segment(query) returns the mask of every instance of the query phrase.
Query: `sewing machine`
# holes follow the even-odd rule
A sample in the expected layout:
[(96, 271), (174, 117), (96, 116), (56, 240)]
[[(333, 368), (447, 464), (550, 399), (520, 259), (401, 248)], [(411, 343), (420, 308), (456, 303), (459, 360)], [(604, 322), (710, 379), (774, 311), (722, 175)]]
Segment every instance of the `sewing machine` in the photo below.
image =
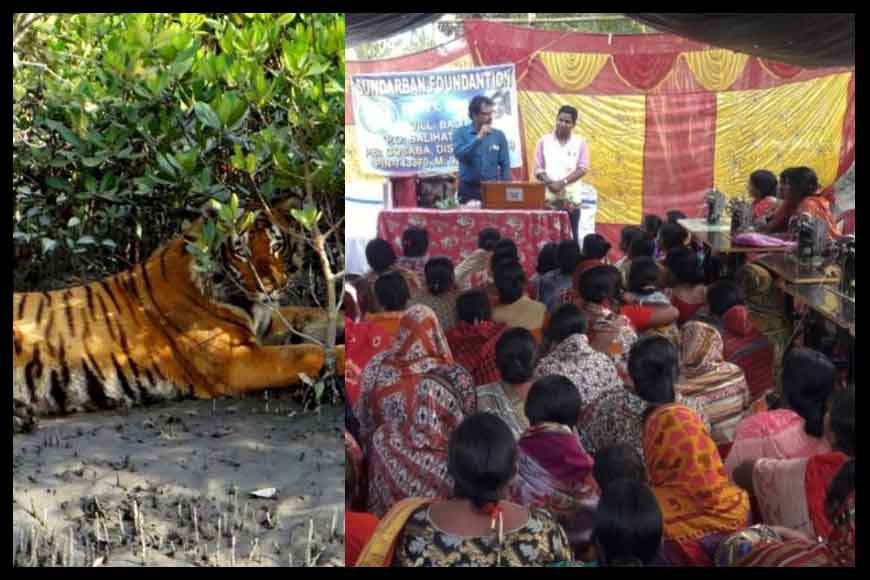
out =
[(829, 243), (826, 226), (821, 220), (807, 213), (802, 213), (791, 218), (789, 222), (789, 230), (794, 236), (797, 242), (795, 251), (797, 260), (802, 263), (810, 263), (817, 266), (822, 266), (824, 255), (829, 254)]
[(727, 209), (731, 217), (731, 236), (753, 230), (752, 217), (752, 210), (750, 202), (744, 199), (738, 198), (732, 198), (728, 203)]
[(726, 207), (726, 198), (724, 194), (716, 189), (714, 189), (707, 192), (704, 197), (704, 202), (706, 206), (706, 219), (708, 224), (718, 224), (720, 220), (723, 211)]
[(834, 262), (839, 265), (841, 273), (839, 288), (840, 293), (851, 298), (855, 298), (855, 235), (849, 235), (834, 241), (831, 247), (831, 256)]

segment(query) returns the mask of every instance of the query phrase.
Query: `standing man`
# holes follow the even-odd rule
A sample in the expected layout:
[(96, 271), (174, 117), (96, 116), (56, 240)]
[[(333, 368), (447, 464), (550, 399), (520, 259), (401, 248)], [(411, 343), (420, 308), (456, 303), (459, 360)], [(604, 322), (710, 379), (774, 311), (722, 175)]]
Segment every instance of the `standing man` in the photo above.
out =
[(452, 134), (453, 152), (459, 163), (459, 178), (458, 197), (460, 203), (465, 204), (473, 200), (482, 201), (481, 181), (509, 181), (511, 176), (508, 144), (505, 134), (501, 131), (492, 127), (494, 102), (486, 96), (479, 95), (472, 98), (469, 107), (469, 113), (472, 123), (455, 129)]
[(582, 177), (588, 173), (590, 163), (588, 145), (582, 136), (572, 134), (578, 115), (577, 108), (566, 105), (559, 109), (554, 133), (543, 136), (539, 141), (536, 148), (535, 177), (547, 185), (547, 201), (551, 207), (569, 212), (574, 239), (580, 246), (585, 235), (595, 232), (595, 214), (597, 207), (597, 194), (594, 188), (582, 182)]

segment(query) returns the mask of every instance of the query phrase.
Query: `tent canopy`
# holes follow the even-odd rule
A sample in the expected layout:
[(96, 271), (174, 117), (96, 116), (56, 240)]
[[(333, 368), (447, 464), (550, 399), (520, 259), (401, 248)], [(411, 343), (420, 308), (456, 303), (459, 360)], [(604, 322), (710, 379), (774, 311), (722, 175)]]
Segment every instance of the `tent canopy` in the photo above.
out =
[[(660, 30), (723, 48), (805, 67), (852, 66), (855, 60), (855, 13), (849, 13), (659, 13), (626, 13), (629, 17)], [(437, 20), (442, 15), (438, 13), (348, 13), (346, 17), (347, 27), (347, 47), (353, 47), (361, 43), (376, 41)]]
[(769, 13), (737, 14), (703, 13), (627, 13), (629, 17), (660, 30), (669, 32), (715, 46), (805, 67), (852, 66), (855, 61), (855, 14), (795, 13)]
[(363, 43), (373, 42), (433, 22), (443, 15), (439, 13), (346, 13), (346, 47), (351, 48)]

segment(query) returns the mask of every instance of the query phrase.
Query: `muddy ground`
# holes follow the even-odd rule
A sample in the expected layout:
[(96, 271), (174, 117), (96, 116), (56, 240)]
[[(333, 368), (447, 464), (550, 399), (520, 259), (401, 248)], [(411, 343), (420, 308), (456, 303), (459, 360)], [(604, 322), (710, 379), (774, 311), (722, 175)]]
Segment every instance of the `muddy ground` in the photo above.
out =
[[(254, 398), (170, 403), (122, 412), (81, 414), (59, 419), (43, 420), (35, 433), (13, 436), (13, 565), (138, 566), (266, 566), (343, 565), (344, 455), (341, 441), (342, 407), (324, 406), (319, 414), (304, 411), (286, 395), (274, 392)], [(278, 490), (274, 498), (251, 497), (251, 492), (269, 488)]]

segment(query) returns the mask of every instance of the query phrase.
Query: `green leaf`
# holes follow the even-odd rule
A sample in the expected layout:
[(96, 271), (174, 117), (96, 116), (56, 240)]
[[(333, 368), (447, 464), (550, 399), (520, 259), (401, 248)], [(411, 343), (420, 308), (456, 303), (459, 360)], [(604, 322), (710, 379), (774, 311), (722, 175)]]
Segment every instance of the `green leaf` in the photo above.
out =
[(81, 223), (79, 219), (79, 218), (74, 216), (68, 221), (67, 226), (69, 228), (75, 227)]
[(105, 159), (100, 157), (83, 157), (81, 161), (84, 166), (91, 168), (99, 166)]
[(104, 239), (101, 241), (101, 245), (114, 249), (118, 247), (115, 241), (111, 239)]
[(194, 104), (194, 111), (197, 117), (204, 125), (213, 129), (218, 130), (222, 127), (221, 122), (214, 110), (206, 103), (199, 101)]
[(76, 244), (81, 245), (96, 245), (96, 240), (92, 236), (88, 235), (84, 235), (79, 238), (76, 242)]
[(46, 184), (49, 188), (61, 190), (65, 191), (70, 192), (72, 189), (71, 185), (65, 180), (57, 177), (48, 177), (46, 180)]
[(54, 239), (48, 238), (41, 238), (41, 245), (42, 253), (46, 254), (53, 251), (56, 247), (57, 243)]
[(247, 172), (251, 175), (256, 174), (257, 166), (257, 156), (253, 153), (249, 153), (245, 158), (246, 163), (245, 167)]

